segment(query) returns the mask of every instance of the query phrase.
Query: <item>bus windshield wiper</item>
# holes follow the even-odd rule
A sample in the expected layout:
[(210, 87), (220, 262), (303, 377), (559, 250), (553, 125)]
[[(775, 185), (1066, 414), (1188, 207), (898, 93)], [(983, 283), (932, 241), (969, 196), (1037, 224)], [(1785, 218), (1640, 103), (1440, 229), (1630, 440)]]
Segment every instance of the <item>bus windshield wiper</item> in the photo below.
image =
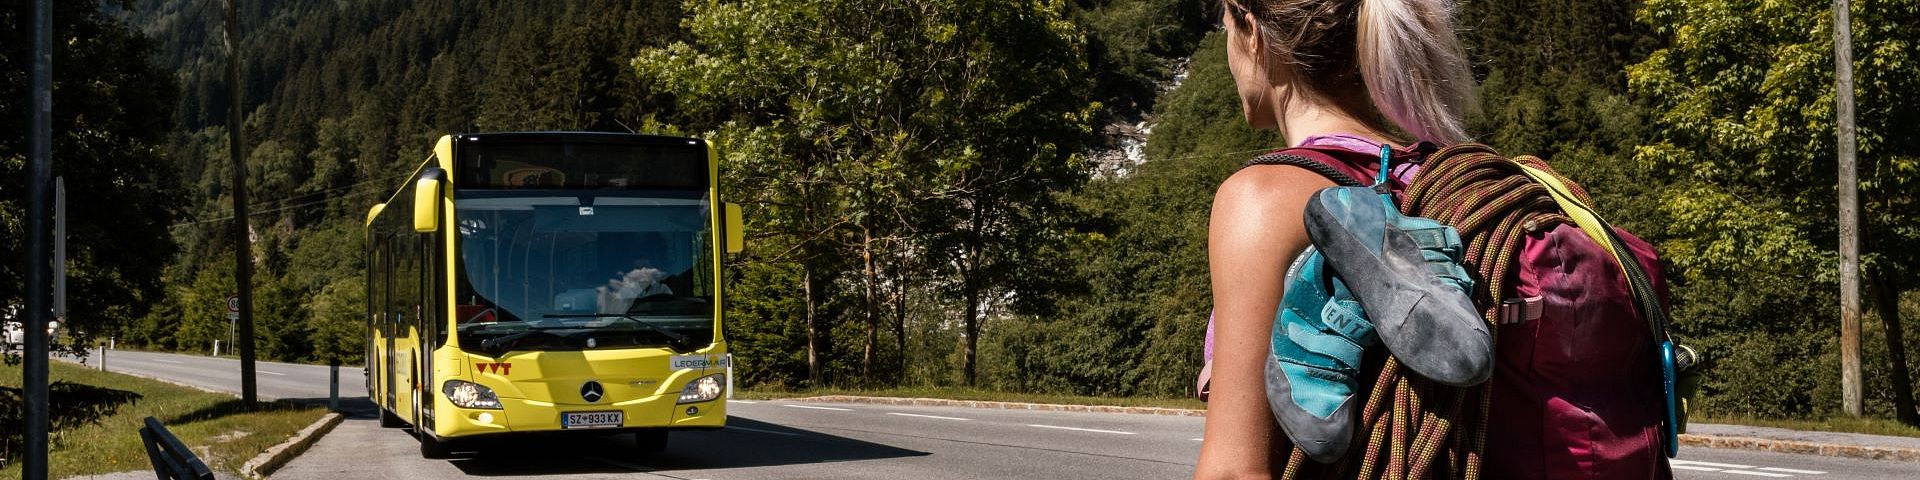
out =
[(692, 351), (691, 339), (684, 335), (669, 330), (639, 319), (630, 314), (604, 313), (596, 314), (552, 314), (544, 315), (543, 318), (614, 318), (627, 320), (668, 338), (670, 348), (677, 352)]
[(490, 353), (497, 356), (511, 350), (521, 341), (536, 335), (556, 336), (555, 334), (536, 329), (523, 331), (492, 338), (481, 341), (478, 350), (485, 353)]

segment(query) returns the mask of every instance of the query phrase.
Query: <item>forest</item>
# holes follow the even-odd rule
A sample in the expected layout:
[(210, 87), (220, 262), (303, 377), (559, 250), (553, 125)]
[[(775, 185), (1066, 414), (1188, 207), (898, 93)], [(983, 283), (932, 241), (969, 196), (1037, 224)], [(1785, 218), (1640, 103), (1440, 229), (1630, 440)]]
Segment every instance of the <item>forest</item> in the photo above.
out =
[[(240, 3), (241, 119), (230, 118), (217, 0), (115, 0), (86, 15), (62, 10), (56, 54), (56, 169), (73, 192), (71, 348), (114, 337), (121, 346), (202, 353), (228, 334), (223, 299), (234, 291), (227, 128), (244, 128), (258, 352), (271, 360), (357, 363), (364, 329), (361, 222), (368, 207), (393, 190), (441, 134), (478, 131), (577, 130), (677, 134), (710, 138), (722, 149), (722, 197), (745, 206), (749, 248), (726, 262), (728, 336), (745, 388), (960, 386), (1014, 392), (1177, 397), (1192, 389), (1211, 303), (1204, 241), (1213, 189), (1243, 162), (1283, 140), (1246, 127), (1225, 61), (1217, 0), (564, 0), (293, 0)], [(1461, 0), (1457, 25), (1474, 61), (1479, 100), (1469, 131), (1506, 154), (1537, 154), (1589, 188), (1607, 218), (1659, 246), (1668, 274), (1678, 337), (1709, 353), (1700, 407), (1716, 416), (1822, 417), (1839, 411), (1839, 314), (1832, 14), (1828, 3), (1736, 0)], [(1920, 337), (1900, 321), (1920, 314), (1920, 233), (1912, 221), (1920, 188), (1920, 52), (1920, 0), (1853, 2), (1853, 42), (1859, 145), (1868, 413), (1918, 423), (1909, 380), (1919, 361), (1903, 351)], [(0, 52), (0, 255), (20, 259), (27, 46), (9, 41)], [(20, 265), (0, 262), (0, 303), (19, 303)], [(27, 1), (0, 0), (0, 25), (19, 32)]]

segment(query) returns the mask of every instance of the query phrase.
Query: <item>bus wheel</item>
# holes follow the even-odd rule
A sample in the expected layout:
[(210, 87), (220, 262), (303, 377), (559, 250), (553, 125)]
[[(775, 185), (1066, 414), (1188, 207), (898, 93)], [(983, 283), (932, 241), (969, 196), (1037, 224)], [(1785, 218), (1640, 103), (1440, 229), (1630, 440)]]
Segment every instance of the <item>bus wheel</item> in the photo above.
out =
[(379, 423), (382, 428), (398, 428), (405, 425), (403, 421), (396, 415), (392, 413), (385, 407), (377, 407), (379, 411)]
[(654, 429), (634, 433), (634, 438), (636, 445), (636, 450), (641, 453), (653, 453), (662, 451), (666, 449), (668, 442), (668, 437), (669, 431), (665, 429)]
[(420, 442), (420, 453), (423, 458), (428, 459), (444, 459), (452, 456), (453, 450), (449, 442), (438, 439), (432, 435), (423, 432), (418, 435)]

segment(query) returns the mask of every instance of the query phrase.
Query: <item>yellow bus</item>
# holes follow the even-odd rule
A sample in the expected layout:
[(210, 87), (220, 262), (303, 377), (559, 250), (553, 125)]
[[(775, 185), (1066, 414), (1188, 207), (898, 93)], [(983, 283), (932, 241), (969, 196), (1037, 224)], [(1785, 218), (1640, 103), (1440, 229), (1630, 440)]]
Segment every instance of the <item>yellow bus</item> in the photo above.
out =
[(367, 313), (367, 389), (385, 427), (412, 426), (424, 457), (441, 459), (468, 441), (537, 432), (632, 433), (643, 451), (664, 449), (669, 429), (718, 429), (725, 425), (731, 359), (722, 333), (724, 292), (719, 269), (723, 255), (741, 250), (742, 232), (738, 206), (719, 201), (717, 153), (702, 139), (613, 133), (531, 132), (450, 135), (439, 138), (431, 154), (387, 201), (373, 206), (366, 217)]

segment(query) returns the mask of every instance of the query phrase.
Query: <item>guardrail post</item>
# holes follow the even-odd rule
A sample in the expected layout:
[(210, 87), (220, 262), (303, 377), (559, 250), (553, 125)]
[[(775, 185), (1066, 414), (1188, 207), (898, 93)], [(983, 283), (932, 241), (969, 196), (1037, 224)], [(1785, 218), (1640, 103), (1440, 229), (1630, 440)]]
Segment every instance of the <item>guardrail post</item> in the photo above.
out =
[(329, 362), (329, 393), (328, 408), (330, 412), (339, 412), (339, 407), (338, 403), (339, 395), (339, 366), (338, 361)]

